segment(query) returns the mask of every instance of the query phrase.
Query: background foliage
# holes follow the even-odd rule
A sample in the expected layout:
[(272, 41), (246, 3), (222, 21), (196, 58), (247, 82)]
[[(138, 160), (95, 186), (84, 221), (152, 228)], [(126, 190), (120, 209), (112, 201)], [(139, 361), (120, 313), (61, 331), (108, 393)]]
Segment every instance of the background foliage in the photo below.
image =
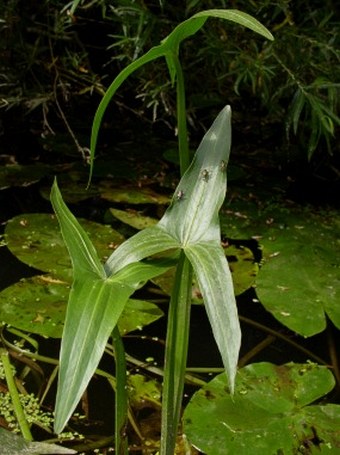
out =
[[(63, 2), (59, 0), (42, 2), (11, 0), (1, 9), (0, 18), (2, 56), (0, 66), (1, 106), (5, 112), (3, 126), (9, 143), (13, 140), (17, 119), (24, 115), (31, 120), (30, 131), (46, 136), (56, 131), (65, 131), (71, 134), (78, 150), (83, 153), (83, 134), (97, 104), (109, 83), (122, 68), (161, 41), (180, 21), (205, 8), (237, 8), (254, 16), (272, 31), (276, 39), (271, 43), (253, 35), (249, 38), (243, 29), (215, 20), (196, 37), (186, 42), (181, 54), (188, 91), (188, 114), (192, 127), (199, 131), (198, 117), (203, 123), (205, 114), (211, 120), (221, 106), (229, 103), (233, 105), (235, 132), (248, 139), (256, 137), (257, 143), (272, 142), (273, 152), (284, 149), (285, 153), (276, 153), (279, 164), (289, 160), (306, 162), (314, 157), (315, 167), (327, 162), (327, 178), (340, 178), (337, 163), (339, 153), (335, 138), (340, 122), (338, 114), (339, 104), (340, 57), (339, 44), (339, 14), (333, 1), (306, 0), (212, 1), (187, 0), (183, 2), (128, 0), (119, 0), (113, 3), (105, 0)], [(168, 81), (166, 66), (158, 63), (140, 70), (120, 91), (115, 103), (126, 118), (137, 117), (163, 135), (175, 129), (175, 107), (172, 87)]]

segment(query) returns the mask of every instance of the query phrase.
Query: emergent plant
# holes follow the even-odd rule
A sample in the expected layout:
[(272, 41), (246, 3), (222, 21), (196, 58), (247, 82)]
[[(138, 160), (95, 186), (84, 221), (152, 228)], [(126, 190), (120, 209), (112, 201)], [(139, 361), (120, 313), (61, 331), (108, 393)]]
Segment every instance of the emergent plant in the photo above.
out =
[(111, 335), (116, 353), (117, 398), (116, 403), (116, 453), (126, 453), (127, 443), (125, 430), (128, 414), (125, 379), (124, 353), (117, 325), (118, 320), (129, 297), (149, 279), (161, 274), (176, 262), (177, 268), (169, 309), (165, 359), (163, 392), (161, 454), (173, 455), (182, 401), (189, 331), (192, 277), (194, 273), (198, 281), (214, 336), (220, 352), (228, 379), (229, 389), (233, 392), (241, 336), (230, 272), (221, 244), (219, 219), (218, 214), (226, 193), (226, 170), (230, 152), (231, 130), (231, 110), (228, 105), (221, 111), (203, 139), (190, 166), (187, 134), (184, 79), (179, 57), (179, 46), (182, 40), (195, 34), (205, 23), (209, 17), (227, 19), (249, 28), (269, 39), (273, 36), (260, 23), (250, 16), (237, 10), (211, 10), (198, 13), (182, 23), (158, 45), (124, 69), (111, 84), (98, 108), (93, 124), (91, 147), (91, 173), (100, 124), (106, 108), (116, 91), (128, 76), (143, 65), (163, 56), (169, 69), (171, 82), (176, 86), (177, 104), (178, 141), (181, 173), (182, 177), (175, 191), (171, 204), (158, 224), (141, 231), (119, 246), (109, 258), (104, 266), (86, 233), (65, 205), (56, 182), (52, 186), (51, 200), (59, 221), (64, 240), (72, 260), (74, 279), (69, 299), (61, 348), (59, 378), (55, 415), (55, 430), (58, 434), (63, 429), (80, 399), (98, 365), (108, 340)]

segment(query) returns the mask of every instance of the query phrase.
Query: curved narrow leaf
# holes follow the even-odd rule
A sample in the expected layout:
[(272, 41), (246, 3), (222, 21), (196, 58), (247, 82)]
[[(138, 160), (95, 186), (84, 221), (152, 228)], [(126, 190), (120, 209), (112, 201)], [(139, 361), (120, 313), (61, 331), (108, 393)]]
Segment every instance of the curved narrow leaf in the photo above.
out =
[(92, 127), (90, 150), (91, 148), (91, 157), (90, 181), (92, 176), (94, 155), (100, 126), (103, 116), (111, 100), (118, 89), (127, 78), (131, 74), (142, 66), (160, 57), (164, 56), (168, 66), (171, 80), (174, 84), (176, 76), (176, 66), (174, 62), (173, 56), (178, 55), (180, 42), (198, 32), (209, 17), (214, 17), (228, 20), (246, 27), (263, 36), (268, 39), (273, 40), (272, 34), (259, 22), (251, 16), (238, 10), (229, 9), (213, 9), (200, 12), (180, 24), (166, 37), (161, 42), (161, 44), (152, 48), (145, 54), (130, 64), (119, 73), (109, 87), (100, 103), (95, 115)]
[(269, 30), (253, 17), (250, 15), (241, 11), (234, 9), (212, 9), (197, 13), (192, 17), (212, 17), (219, 18), (231, 21), (243, 26), (257, 33), (270, 40), (274, 39), (273, 35), (268, 31)]
[(51, 192), (51, 201), (59, 222), (63, 237), (69, 252), (74, 271), (74, 278), (77, 279), (77, 275), (86, 272), (93, 274), (97, 278), (105, 279), (106, 275), (102, 264), (93, 245), (89, 239), (85, 231), (80, 225), (76, 219), (68, 209), (64, 203), (55, 179)]
[(134, 61), (121, 71), (108, 88), (96, 111), (92, 126), (90, 150), (90, 162), (91, 164), (89, 181), (91, 180), (94, 161), (94, 157), (100, 126), (105, 112), (112, 98), (118, 89), (127, 78), (131, 74), (145, 64), (150, 62), (164, 55), (164, 52), (161, 45), (154, 47), (141, 57)]
[(218, 243), (214, 245), (212, 242), (206, 243), (201, 243), (186, 247), (185, 252), (192, 265), (198, 281), (201, 292), (203, 296), (208, 317), (213, 331), (214, 337), (220, 352), (225, 369), (228, 375), (229, 387), (233, 391), (241, 339), (241, 335), (231, 275), (226, 258), (222, 249)]

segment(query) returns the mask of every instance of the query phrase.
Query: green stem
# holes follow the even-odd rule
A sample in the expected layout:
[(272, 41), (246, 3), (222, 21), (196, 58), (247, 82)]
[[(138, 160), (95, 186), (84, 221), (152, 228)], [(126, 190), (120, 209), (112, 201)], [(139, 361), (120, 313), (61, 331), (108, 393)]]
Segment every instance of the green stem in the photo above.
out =
[(160, 450), (160, 455), (173, 455), (175, 452), (175, 445), (181, 409), (188, 347), (190, 317), (192, 278), (192, 267), (182, 251), (177, 267), (174, 286), (170, 302), (168, 320), (165, 359), (163, 392), (162, 407), (161, 445)]
[(116, 375), (116, 387), (115, 410), (115, 443), (116, 453), (119, 455), (126, 455), (128, 447), (127, 432), (126, 433), (128, 418), (128, 401), (126, 379), (126, 363), (125, 352), (121, 336), (120, 335), (118, 327), (116, 326), (113, 331), (112, 338), (115, 353)]
[(28, 441), (34, 441), (22, 406), (20, 401), (20, 397), (16, 386), (12, 371), (8, 353), (6, 349), (0, 347), (0, 358), (2, 362), (4, 369), (7, 384), (8, 388), (11, 398), (15, 415), (22, 434), (24, 438)]
[(186, 112), (185, 85), (184, 84), (184, 77), (182, 68), (179, 59), (177, 55), (173, 55), (173, 62), (175, 66), (176, 70), (177, 114), (178, 141), (179, 149), (180, 170), (181, 176), (183, 175), (186, 170), (189, 166), (190, 162), (187, 127)]

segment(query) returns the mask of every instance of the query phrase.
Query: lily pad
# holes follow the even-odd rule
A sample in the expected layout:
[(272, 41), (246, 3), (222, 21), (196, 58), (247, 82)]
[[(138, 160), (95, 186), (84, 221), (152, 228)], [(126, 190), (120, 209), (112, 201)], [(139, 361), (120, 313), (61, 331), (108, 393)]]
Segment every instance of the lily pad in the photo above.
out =
[(148, 227), (156, 225), (159, 220), (158, 219), (142, 215), (141, 213), (135, 210), (129, 209), (131, 210), (122, 210), (111, 208), (109, 210), (112, 216), (124, 223), (136, 229), (141, 230)]
[[(59, 229), (55, 216), (43, 214), (27, 214), (16, 217), (9, 221), (6, 227), (5, 236), (8, 248), (23, 262), (48, 274), (23, 279), (0, 292), (0, 307), (1, 321), (27, 331), (49, 337), (60, 338), (62, 334), (68, 298), (72, 280), (72, 272), (71, 263)], [(164, 313), (155, 305), (146, 301), (136, 300), (130, 300), (126, 306), (118, 325), (122, 334), (139, 329), (161, 317)], [(93, 240), (99, 254), (105, 259), (117, 245), (123, 241), (123, 237), (110, 227), (85, 220), (80, 221)]]
[[(64, 200), (71, 204), (83, 201), (94, 197), (99, 196), (99, 191), (97, 187), (92, 184), (90, 188), (86, 189), (86, 181), (81, 182), (77, 181), (63, 179), (59, 177), (58, 179), (62, 182), (62, 193)], [(40, 193), (43, 198), (50, 201), (50, 194), (51, 190), (50, 186), (40, 188)]]
[(145, 326), (150, 324), (155, 321), (164, 316), (163, 310), (160, 310), (158, 306), (150, 302), (142, 300), (133, 299), (129, 299), (127, 303), (124, 308), (123, 312), (119, 319), (118, 324), (119, 332), (123, 335), (136, 330), (141, 330)]
[(20, 329), (32, 333), (36, 333), (47, 337), (60, 338), (62, 333), (66, 310), (66, 305), (70, 289), (70, 284), (47, 275), (43, 275), (21, 280), (0, 292), (0, 307), (1, 321)]
[[(19, 259), (26, 264), (37, 269), (48, 273), (62, 280), (70, 281), (72, 277), (71, 262), (62, 238), (59, 225), (55, 216), (46, 214), (25, 214), (13, 218), (7, 223), (5, 231), (5, 240), (10, 251)], [(82, 225), (91, 238), (100, 256), (104, 259), (108, 257), (116, 246), (124, 240), (123, 236), (108, 226), (82, 219), (81, 221)]]
[(224, 249), (232, 276), (235, 294), (239, 295), (254, 285), (255, 281), (258, 271), (258, 265), (255, 261), (252, 251), (248, 248), (244, 246), (240, 245), (240, 246), (231, 245)]
[(340, 299), (340, 224), (338, 214), (330, 211), (324, 212), (309, 208), (301, 208), (283, 201), (278, 204), (267, 205), (258, 201), (243, 199), (233, 200), (234, 210), (228, 210), (227, 215), (223, 217), (223, 229), (231, 238), (258, 238), (263, 248), (263, 265), (256, 280), (257, 293), (262, 304), (277, 319), (292, 330), (304, 336), (311, 336), (325, 330), (327, 316), (331, 319), (335, 326), (340, 328), (340, 307), (338, 303)]
[(170, 202), (170, 198), (166, 195), (157, 193), (151, 189), (147, 187), (142, 188), (130, 187), (126, 186), (123, 188), (112, 188), (108, 186), (107, 188), (103, 187), (100, 187), (100, 195), (102, 198), (111, 202), (121, 203), (136, 204), (150, 204), (165, 205)]
[(132, 374), (128, 376), (128, 384), (129, 398), (130, 404), (135, 411), (139, 411), (145, 408), (155, 408), (159, 409), (161, 406), (161, 388), (159, 382), (154, 379), (148, 378), (144, 375), (138, 374)]
[(332, 390), (335, 383), (333, 376), (327, 368), (312, 364), (288, 364), (281, 366), (276, 366), (270, 363), (259, 363), (244, 367), (237, 373), (235, 396), (230, 395), (225, 374), (218, 375), (204, 387), (194, 394), (184, 412), (184, 432), (193, 445), (208, 455), (242, 455), (285, 454), (303, 453), (314, 454), (338, 454), (340, 450), (340, 406), (332, 404), (323, 405), (311, 404)]
[[(47, 337), (56, 338), (61, 338), (64, 324), (67, 303), (71, 284), (48, 275), (43, 275), (25, 279), (23, 279), (0, 292), (0, 306), (1, 322), (8, 324), (31, 333), (36, 333)], [(163, 312), (154, 304), (143, 300), (131, 299), (127, 303), (119, 320), (118, 325), (121, 334), (124, 335), (135, 330), (141, 329), (146, 325), (150, 324), (163, 316)]]

